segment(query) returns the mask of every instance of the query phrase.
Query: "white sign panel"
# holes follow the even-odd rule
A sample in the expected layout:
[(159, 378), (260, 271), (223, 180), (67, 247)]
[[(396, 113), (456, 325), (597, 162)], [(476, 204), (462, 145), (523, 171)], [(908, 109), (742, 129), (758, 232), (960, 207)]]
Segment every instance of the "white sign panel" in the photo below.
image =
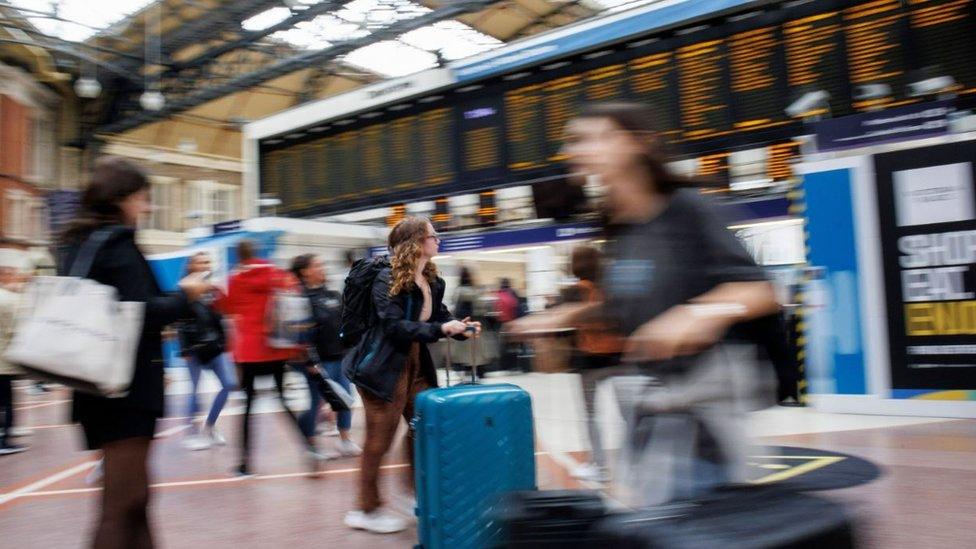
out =
[(897, 222), (899, 227), (971, 220), (975, 218), (972, 173), (971, 164), (967, 162), (898, 171), (893, 173)]

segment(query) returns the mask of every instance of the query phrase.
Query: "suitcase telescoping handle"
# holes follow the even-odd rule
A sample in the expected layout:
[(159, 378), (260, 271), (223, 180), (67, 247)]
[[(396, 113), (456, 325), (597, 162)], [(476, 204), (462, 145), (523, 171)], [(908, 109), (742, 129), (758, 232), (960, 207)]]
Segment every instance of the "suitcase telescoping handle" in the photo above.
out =
[[(479, 342), (480, 337), (472, 337), (467, 341), (470, 341), (471, 363), (471, 375), (470, 384), (477, 384), (477, 379), (476, 370), (478, 366), (476, 363), (476, 346)], [(452, 352), (453, 338), (447, 337), (447, 341), (446, 361), (445, 368), (446, 379), (445, 384), (450, 387), (450, 374), (453, 363), (453, 354)], [(476, 332), (476, 327), (467, 327), (466, 331), (471, 332)]]

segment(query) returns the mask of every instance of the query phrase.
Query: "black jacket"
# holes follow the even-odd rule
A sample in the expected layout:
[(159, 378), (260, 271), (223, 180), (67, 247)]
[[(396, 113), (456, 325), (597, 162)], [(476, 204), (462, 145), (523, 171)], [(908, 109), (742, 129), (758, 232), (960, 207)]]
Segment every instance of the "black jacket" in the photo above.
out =
[(199, 360), (208, 362), (226, 350), (226, 336), (223, 324), (223, 317), (212, 305), (201, 302), (195, 302), (189, 305), (193, 315), (192, 319), (179, 323), (178, 328), (181, 348), (184, 354), (196, 357)]
[[(418, 321), (423, 304), (423, 293), (418, 287), (390, 297), (391, 272), (388, 267), (378, 274), (372, 288), (373, 316), (370, 327), (359, 343), (343, 359), (344, 371), (348, 378), (359, 387), (387, 401), (392, 401), (395, 387), (406, 362), (413, 342), (420, 343), (420, 355), (423, 374), (432, 388), (437, 386), (436, 372), (427, 344), (443, 339), (442, 324), (455, 319), (443, 303), (445, 282), (439, 278), (431, 285), (432, 315), (428, 322)], [(463, 335), (455, 339), (464, 339)]]
[(304, 288), (304, 293), (310, 299), (312, 313), (315, 324), (312, 330), (311, 339), (321, 360), (330, 362), (342, 359), (344, 351), (339, 339), (339, 331), (341, 307), (341, 295), (324, 287), (317, 288)]
[[(135, 232), (132, 228), (119, 227), (96, 254), (88, 278), (117, 289), (120, 301), (145, 302), (145, 317), (135, 365), (134, 376), (127, 397), (113, 400), (120, 406), (154, 413), (161, 418), (164, 408), (164, 381), (161, 334), (163, 327), (182, 319), (192, 317), (188, 301), (182, 293), (171, 295), (164, 294), (159, 287), (149, 264), (137, 246), (135, 240)], [(87, 409), (101, 404), (95, 401), (107, 399), (85, 393), (75, 392), (73, 404), (73, 417), (77, 419), (84, 416)], [(78, 242), (64, 247), (59, 266), (59, 274), (66, 275), (83, 242)]]

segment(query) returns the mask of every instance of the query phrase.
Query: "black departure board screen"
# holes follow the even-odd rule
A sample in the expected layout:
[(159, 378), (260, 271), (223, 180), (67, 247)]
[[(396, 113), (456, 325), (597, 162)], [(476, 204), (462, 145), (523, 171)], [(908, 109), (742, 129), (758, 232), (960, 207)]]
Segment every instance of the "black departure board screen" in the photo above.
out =
[(744, 130), (764, 128), (787, 123), (782, 118), (786, 106), (775, 67), (779, 43), (775, 27), (765, 27), (758, 29), (736, 34), (728, 38), (728, 51), (731, 82), (732, 105), (735, 111), (735, 128)]
[(454, 142), (454, 113), (452, 109), (446, 108), (438, 108), (419, 115), (418, 123), (418, 139), (421, 143), (420, 162), (423, 167), (423, 184), (429, 186), (443, 185), (455, 181), (456, 177), (455, 162), (452, 154)]
[[(357, 116), (347, 114), (340, 122), (319, 122), (263, 140), (260, 151), (260, 190), (282, 199), (282, 212), (294, 215), (322, 214), (535, 181), (562, 173), (564, 127), (587, 101), (636, 101), (648, 106), (665, 141), (680, 153), (719, 159), (726, 151), (788, 142), (801, 131), (801, 120), (786, 115), (787, 106), (806, 94), (819, 90), (829, 93), (828, 105), (817, 104), (801, 115), (843, 116), (864, 110), (930, 99), (913, 96), (908, 85), (924, 78), (953, 77), (959, 95), (976, 94), (976, 0), (818, 0), (811, 2), (770, 2), (740, 13), (638, 39), (489, 80)], [(790, 173), (778, 159), (775, 174)]]
[(921, 58), (924, 67), (928, 69), (931, 76), (938, 76), (942, 73), (952, 75), (958, 85), (958, 91), (962, 93), (976, 93), (976, 64), (973, 60), (972, 53), (976, 48), (976, 21), (972, 16), (974, 5), (973, 0), (909, 0), (911, 30), (913, 53)]
[(389, 136), (387, 154), (389, 165), (389, 186), (395, 189), (409, 189), (419, 187), (423, 179), (422, 163), (417, 160), (420, 156), (421, 152), (419, 137), (419, 119), (415, 116), (409, 116), (391, 121), (388, 125)]
[(684, 137), (688, 139), (701, 139), (718, 136), (727, 132), (731, 127), (731, 115), (723, 89), (725, 78), (723, 67), (726, 60), (725, 43), (721, 40), (713, 40), (680, 48), (676, 51), (679, 75), (681, 119)]
[(629, 97), (645, 104), (652, 110), (657, 121), (657, 130), (669, 139), (674, 139), (680, 132), (681, 127), (678, 117), (677, 95), (673, 92), (677, 86), (676, 73), (673, 62), (673, 52), (667, 51), (640, 57), (631, 61), (628, 66)]
[(508, 165), (511, 171), (517, 173), (543, 168), (547, 163), (547, 146), (545, 126), (545, 114), (543, 110), (545, 99), (542, 85), (529, 85), (507, 92), (505, 98), (506, 136), (509, 156)]
[(859, 98), (856, 91), (864, 86), (874, 84), (886, 84), (893, 90), (901, 91), (904, 86), (904, 49), (901, 38), (901, 29), (905, 16), (900, 0), (877, 0), (853, 7), (844, 11), (849, 76), (851, 84), (855, 86), (854, 109), (874, 108), (896, 102), (894, 95), (877, 98), (869, 97)]
[[(827, 12), (787, 22), (783, 25), (787, 70), (787, 82), (791, 93), (790, 100), (797, 100), (805, 91), (824, 90), (830, 94), (829, 104), (833, 112), (839, 114), (846, 110), (844, 98), (847, 85), (846, 66), (843, 62), (842, 20), (839, 12)], [(809, 114), (827, 114), (826, 108)]]
[(498, 180), (505, 172), (503, 153), (504, 149), (504, 134), (501, 102), (495, 98), (463, 104), (458, 111), (460, 115), (458, 122), (460, 134), (462, 178), (469, 181)]
[(565, 127), (567, 123), (576, 113), (580, 104), (583, 79), (581, 74), (557, 79), (549, 83), (544, 90), (545, 133), (547, 144), (547, 161), (552, 162), (558, 162), (564, 159), (561, 151)]

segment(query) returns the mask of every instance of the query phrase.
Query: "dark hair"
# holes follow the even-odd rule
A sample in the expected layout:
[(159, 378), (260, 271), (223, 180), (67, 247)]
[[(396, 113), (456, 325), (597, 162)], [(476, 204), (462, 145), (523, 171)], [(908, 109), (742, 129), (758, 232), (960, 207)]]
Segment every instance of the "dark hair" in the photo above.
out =
[(236, 246), (236, 250), (239, 262), (242, 262), (256, 258), (255, 244), (253, 240), (247, 239), (241, 239)]
[(61, 236), (64, 242), (75, 242), (83, 239), (99, 228), (112, 225), (125, 224), (124, 216), (119, 204), (130, 196), (140, 191), (150, 188), (150, 183), (144, 171), (133, 163), (120, 157), (107, 156), (96, 160), (82, 195), (79, 208), (75, 218)]
[(301, 282), (304, 284), (304, 278), (301, 273), (306, 269), (310, 267), (316, 255), (309, 253), (296, 256), (292, 261), (290, 268), (291, 273)]
[(187, 259), (184, 271), (184, 277), (190, 274), (190, 269), (193, 262), (199, 257), (204, 256), (209, 257), (209, 253), (205, 251), (198, 251), (193, 254)]
[(504, 290), (511, 289), (511, 280), (508, 278), (502, 278), (500, 281), (500, 289)]
[(682, 187), (694, 186), (699, 183), (689, 178), (675, 174), (667, 166), (667, 154), (657, 132), (655, 116), (652, 110), (646, 106), (638, 103), (622, 102), (597, 102), (583, 106), (576, 118), (597, 118), (608, 119), (622, 129), (630, 133), (645, 145), (645, 151), (642, 157), (653, 186), (652, 191), (664, 194), (670, 194)]
[(460, 278), (459, 282), (460, 286), (473, 286), (474, 282), (472, 274), (468, 267), (463, 267), (460, 269), (459, 278)]
[(570, 263), (571, 273), (577, 278), (584, 281), (597, 282), (600, 276), (601, 258), (601, 253), (597, 248), (587, 245), (576, 246), (572, 251)]

